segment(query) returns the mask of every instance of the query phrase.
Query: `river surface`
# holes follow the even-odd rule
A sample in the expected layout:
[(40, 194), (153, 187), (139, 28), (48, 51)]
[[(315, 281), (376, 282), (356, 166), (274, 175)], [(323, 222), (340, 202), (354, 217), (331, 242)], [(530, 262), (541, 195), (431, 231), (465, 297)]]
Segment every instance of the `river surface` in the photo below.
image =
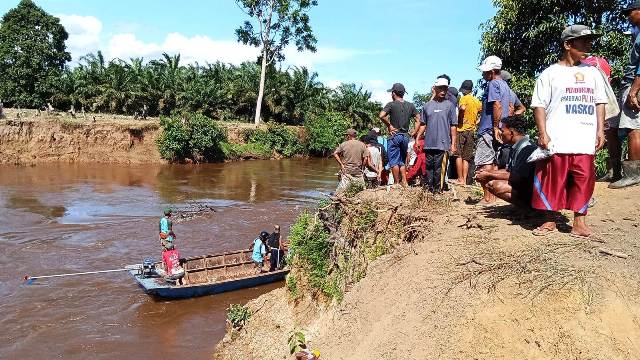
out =
[(146, 257), (161, 258), (157, 236), (162, 209), (169, 205), (178, 210), (204, 204), (216, 210), (191, 219), (176, 218), (174, 227), (181, 256), (192, 256), (247, 248), (252, 239), (262, 230), (272, 231), (274, 223), (280, 223), (284, 235), (300, 211), (313, 205), (322, 194), (335, 188), (335, 164), (327, 160), (308, 160), (256, 161), (205, 165), (159, 165), (125, 166), (95, 164), (89, 165), (41, 165), (34, 167), (0, 166), (0, 330), (0, 359), (186, 359), (210, 359), (216, 344), (225, 334), (226, 308), (233, 303), (243, 303), (283, 284), (279, 283), (207, 297), (176, 301), (155, 300), (144, 294), (126, 272), (36, 281), (32, 286), (24, 283), (23, 276), (112, 269), (139, 262)]

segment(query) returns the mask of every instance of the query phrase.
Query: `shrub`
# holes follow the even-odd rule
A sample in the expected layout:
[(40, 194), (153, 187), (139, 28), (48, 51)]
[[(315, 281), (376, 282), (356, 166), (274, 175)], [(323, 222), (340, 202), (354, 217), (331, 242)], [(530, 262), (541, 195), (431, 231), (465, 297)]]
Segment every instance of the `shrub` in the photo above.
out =
[(238, 160), (244, 158), (250, 158), (267, 159), (271, 157), (272, 151), (269, 147), (264, 144), (254, 143), (241, 144), (235, 143), (223, 142), (221, 145), (223, 155), (225, 159), (230, 160)]
[(266, 146), (270, 149), (285, 157), (290, 157), (295, 155), (304, 153), (304, 146), (301, 142), (296, 131), (293, 130), (285, 125), (271, 122), (267, 124), (266, 129), (257, 129), (246, 134), (246, 141), (250, 144), (261, 144)]
[(172, 116), (161, 118), (160, 123), (163, 128), (163, 133), (157, 140), (157, 146), (162, 157), (170, 161), (183, 161), (188, 158), (192, 159), (198, 162), (203, 161), (218, 161), (224, 159), (224, 154), (222, 145), (226, 138), (225, 132), (215, 121), (200, 114), (184, 115), (173, 114)]
[(290, 250), (294, 255), (293, 262), (296, 266), (302, 269), (308, 277), (310, 286), (315, 289), (326, 293), (329, 288), (327, 282), (327, 278), (329, 267), (329, 255), (331, 247), (330, 243), (328, 242), (329, 234), (321, 222), (308, 212), (303, 212), (292, 226), (290, 230), (289, 237), (291, 243)]
[(342, 114), (334, 112), (330, 112), (308, 120), (305, 124), (308, 140), (308, 146), (310, 151), (315, 154), (319, 154), (324, 156), (328, 153), (332, 151), (343, 141), (345, 132), (351, 125), (348, 119)]
[(240, 329), (244, 326), (251, 316), (252, 312), (246, 307), (239, 304), (231, 304), (227, 311), (227, 318), (231, 324), (234, 329)]

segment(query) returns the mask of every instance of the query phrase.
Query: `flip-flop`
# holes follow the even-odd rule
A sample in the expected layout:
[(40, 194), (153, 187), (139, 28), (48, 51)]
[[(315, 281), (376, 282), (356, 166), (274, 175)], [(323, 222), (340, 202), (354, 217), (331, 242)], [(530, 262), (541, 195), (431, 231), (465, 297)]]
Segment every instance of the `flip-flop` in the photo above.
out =
[(570, 233), (570, 236), (576, 238), (587, 240), (600, 243), (605, 243), (606, 241), (605, 239), (598, 235), (594, 233), (593, 233), (589, 235), (583, 235), (572, 233)]
[(539, 236), (541, 237), (546, 236), (553, 233), (557, 232), (557, 228), (552, 229), (541, 227), (539, 227), (531, 231), (534, 236)]

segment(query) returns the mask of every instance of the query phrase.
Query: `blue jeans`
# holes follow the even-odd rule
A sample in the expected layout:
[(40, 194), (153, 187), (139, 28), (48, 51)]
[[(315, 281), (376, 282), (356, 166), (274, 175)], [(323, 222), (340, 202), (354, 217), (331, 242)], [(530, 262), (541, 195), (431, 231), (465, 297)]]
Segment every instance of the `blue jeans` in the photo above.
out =
[(398, 133), (388, 138), (388, 164), (389, 168), (394, 168), (392, 167), (398, 166), (402, 167), (405, 166), (405, 161), (407, 156), (408, 148), (409, 138), (408, 134), (402, 133)]

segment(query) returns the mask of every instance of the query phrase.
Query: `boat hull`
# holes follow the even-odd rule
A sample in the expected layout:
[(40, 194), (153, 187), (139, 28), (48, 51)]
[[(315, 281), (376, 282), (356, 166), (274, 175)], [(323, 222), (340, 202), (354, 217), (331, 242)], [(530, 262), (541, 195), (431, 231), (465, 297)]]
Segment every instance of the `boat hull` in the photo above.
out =
[(281, 270), (273, 272), (264, 273), (253, 276), (210, 283), (187, 285), (174, 285), (167, 283), (162, 277), (143, 277), (138, 269), (128, 271), (147, 294), (160, 298), (181, 299), (210, 295), (263, 285), (284, 280), (290, 270)]

